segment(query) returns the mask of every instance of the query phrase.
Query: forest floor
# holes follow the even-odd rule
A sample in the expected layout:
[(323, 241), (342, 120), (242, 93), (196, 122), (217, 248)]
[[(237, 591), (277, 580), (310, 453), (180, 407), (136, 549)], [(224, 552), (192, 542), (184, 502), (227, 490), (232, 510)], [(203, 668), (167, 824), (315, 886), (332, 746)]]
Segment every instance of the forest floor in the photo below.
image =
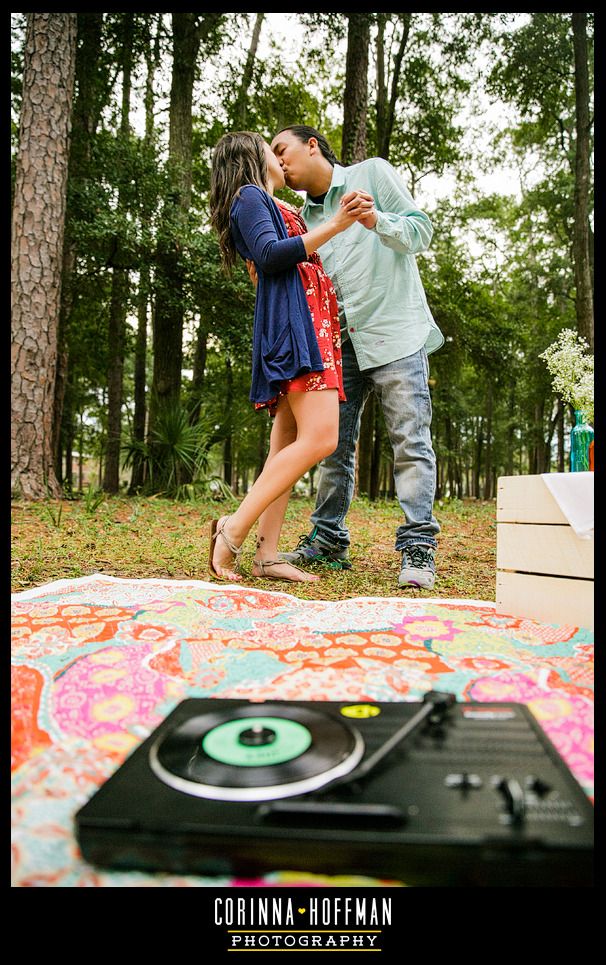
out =
[[(122, 578), (192, 579), (209, 580), (208, 555), (210, 520), (231, 511), (236, 502), (211, 500), (182, 503), (156, 497), (149, 498), (120, 496), (103, 498), (97, 506), (91, 499), (52, 500), (36, 503), (12, 502), (11, 591), (17, 592), (58, 579), (73, 578), (100, 572)], [(334, 600), (365, 596), (444, 597), (495, 601), (496, 553), (495, 501), (437, 501), (433, 510), (441, 526), (436, 564), (437, 576), (434, 591), (398, 587), (400, 556), (394, 549), (395, 530), (402, 520), (397, 501), (355, 499), (347, 519), (352, 537), (351, 571), (335, 571), (324, 566), (316, 570), (323, 578), (313, 583), (289, 583), (251, 577), (254, 542), (253, 533), (248, 538), (242, 560), (243, 585), (282, 591), (302, 598)], [(300, 536), (310, 531), (309, 517), (314, 503), (308, 497), (293, 496), (288, 506), (280, 550), (294, 550)]]

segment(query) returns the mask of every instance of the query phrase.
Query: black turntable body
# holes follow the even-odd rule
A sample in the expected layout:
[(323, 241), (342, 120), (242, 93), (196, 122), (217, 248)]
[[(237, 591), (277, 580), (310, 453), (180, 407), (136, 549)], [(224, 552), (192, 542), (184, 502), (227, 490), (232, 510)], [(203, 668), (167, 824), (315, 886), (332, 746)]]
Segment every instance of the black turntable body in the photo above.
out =
[(593, 807), (526, 706), (512, 703), (459, 703), (426, 697), (422, 703), (268, 702), (194, 698), (182, 702), (76, 814), (76, 833), (84, 859), (101, 866), (218, 876), (252, 877), (278, 870), (308, 871), (330, 875), (365, 875), (423, 886), (590, 886), (593, 882)]

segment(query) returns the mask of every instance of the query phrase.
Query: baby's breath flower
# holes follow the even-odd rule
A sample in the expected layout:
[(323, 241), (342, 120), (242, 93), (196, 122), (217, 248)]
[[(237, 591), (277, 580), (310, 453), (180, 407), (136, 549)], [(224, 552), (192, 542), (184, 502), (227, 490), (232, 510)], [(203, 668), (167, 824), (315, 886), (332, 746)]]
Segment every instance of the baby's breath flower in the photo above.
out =
[(563, 400), (573, 405), (575, 409), (583, 411), (589, 422), (593, 421), (594, 409), (594, 357), (587, 353), (589, 347), (587, 342), (572, 329), (563, 329), (556, 340), (539, 357), (546, 361), (547, 367), (552, 376), (552, 384), (554, 391), (561, 395)]

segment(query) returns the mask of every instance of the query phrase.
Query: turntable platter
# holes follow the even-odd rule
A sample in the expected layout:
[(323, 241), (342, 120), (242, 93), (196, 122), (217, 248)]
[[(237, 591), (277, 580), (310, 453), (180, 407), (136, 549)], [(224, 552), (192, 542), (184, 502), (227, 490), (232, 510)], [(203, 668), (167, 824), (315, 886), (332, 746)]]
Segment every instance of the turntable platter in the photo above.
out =
[(293, 796), (319, 789), (333, 779), (347, 774), (361, 761), (365, 748), (361, 735), (353, 725), (322, 711), (265, 703), (261, 706), (242, 706), (233, 711), (212, 712), (192, 717), (160, 737), (150, 748), (149, 757), (151, 769), (159, 779), (177, 790), (199, 797), (230, 801), (259, 801)]

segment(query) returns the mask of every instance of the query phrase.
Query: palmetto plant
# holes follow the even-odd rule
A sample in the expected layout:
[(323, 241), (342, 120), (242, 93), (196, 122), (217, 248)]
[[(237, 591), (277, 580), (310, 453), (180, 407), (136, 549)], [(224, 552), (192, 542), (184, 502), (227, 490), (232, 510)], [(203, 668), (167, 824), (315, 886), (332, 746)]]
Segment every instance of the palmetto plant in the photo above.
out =
[(213, 492), (226, 496), (231, 495), (231, 491), (221, 478), (211, 473), (209, 451), (214, 440), (212, 427), (204, 421), (190, 422), (190, 412), (180, 402), (171, 402), (162, 406), (158, 414), (157, 420), (148, 440), (144, 442), (132, 439), (121, 448), (124, 454), (123, 468), (129, 469), (137, 458), (146, 464), (146, 490), (178, 499), (188, 499)]

